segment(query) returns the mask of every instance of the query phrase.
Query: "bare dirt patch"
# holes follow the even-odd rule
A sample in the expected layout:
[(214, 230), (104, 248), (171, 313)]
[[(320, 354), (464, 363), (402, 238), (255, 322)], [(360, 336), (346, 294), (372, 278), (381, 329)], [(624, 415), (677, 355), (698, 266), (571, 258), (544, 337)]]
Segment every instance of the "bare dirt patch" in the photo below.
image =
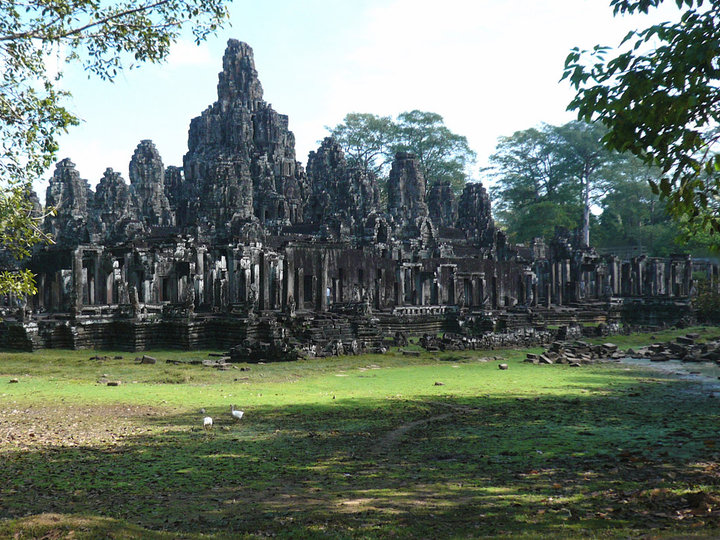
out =
[(93, 445), (114, 444), (125, 437), (152, 430), (137, 420), (159, 415), (159, 409), (146, 406), (115, 404), (111, 405), (77, 406), (38, 406), (0, 409), (0, 450), (13, 450), (43, 447), (65, 447)]

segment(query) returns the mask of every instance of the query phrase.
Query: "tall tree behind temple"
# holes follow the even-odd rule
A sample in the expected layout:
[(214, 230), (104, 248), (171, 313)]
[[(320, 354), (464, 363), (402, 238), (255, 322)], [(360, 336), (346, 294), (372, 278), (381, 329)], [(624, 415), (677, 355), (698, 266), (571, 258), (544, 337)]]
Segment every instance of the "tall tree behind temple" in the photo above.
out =
[[(644, 162), (660, 168), (661, 176), (651, 183), (653, 190), (669, 201), (668, 210), (698, 232), (720, 233), (720, 209), (718, 205), (720, 157), (717, 126), (720, 120), (720, 68), (718, 64), (718, 35), (720, 31), (720, 0), (675, 0), (678, 10), (675, 20), (662, 22), (627, 34), (616, 49), (598, 45), (585, 52), (575, 47), (566, 57), (564, 76), (577, 93), (567, 108), (578, 112), (578, 118), (598, 121), (608, 129), (603, 141), (607, 147), (635, 155)], [(662, 5), (663, 0), (610, 0), (614, 15), (648, 13)]]
[(516, 242), (526, 242), (537, 236), (551, 236), (555, 226), (575, 227), (579, 224), (580, 194), (567, 169), (568, 165), (564, 159), (557, 138), (557, 127), (542, 124), (539, 128), (530, 128), (499, 139), (495, 154), (490, 157), (491, 175), (496, 182), (492, 192), (496, 217), (507, 230), (510, 239)]
[(452, 132), (446, 127), (442, 116), (435, 113), (414, 110), (409, 112), (404, 112), (398, 116), (396, 126), (397, 132), (393, 147), (395, 151), (407, 151), (416, 155), (422, 172), (427, 181), (429, 186), (440, 183), (450, 183), (456, 193), (461, 192), (464, 185), (467, 173), (467, 167), (475, 162), (475, 153), (470, 149), (466, 137)]
[(674, 220), (667, 208), (667, 201), (662, 199), (658, 194), (654, 194), (646, 178), (635, 177), (617, 179), (600, 203), (603, 212), (591, 223), (591, 233), (593, 240), (593, 246), (613, 249), (630, 246), (643, 246), (649, 256), (668, 256), (674, 253), (690, 253), (694, 256), (716, 256), (717, 245), (716, 238), (709, 234), (700, 234), (684, 220)]
[(653, 194), (646, 179), (638, 177), (618, 180), (601, 202), (603, 210), (592, 226), (593, 245), (599, 247), (644, 246), (651, 255), (668, 255), (677, 249), (673, 241), (679, 230), (673, 223), (665, 208), (665, 204), (659, 200), (659, 196)]
[(591, 208), (600, 205), (603, 198), (617, 182), (630, 178), (647, 178), (650, 172), (640, 161), (605, 149), (601, 142), (604, 130), (601, 126), (574, 121), (562, 126), (543, 125), (500, 138), (496, 153), (491, 156), (492, 174), (496, 180), (495, 197), (498, 218), (505, 224), (512, 239), (522, 242), (528, 241), (536, 236), (550, 236), (556, 226), (582, 228), (584, 245), (590, 245)]
[(383, 192), (392, 159), (396, 152), (409, 152), (417, 157), (420, 170), (428, 183), (428, 188), (435, 184), (450, 183), (456, 193), (461, 192), (467, 176), (467, 168), (475, 161), (475, 153), (470, 149), (466, 137), (454, 133), (445, 126), (443, 117), (436, 113), (414, 110), (399, 114), (396, 120), (367, 113), (351, 113), (346, 115), (342, 123), (328, 129), (333, 137), (341, 144), (349, 162), (377, 175)]
[(382, 117), (367, 113), (350, 113), (345, 116), (343, 122), (332, 128), (327, 127), (334, 139), (341, 145), (348, 163), (358, 166), (368, 173), (373, 173), (378, 177), (387, 175), (387, 168), (392, 160), (392, 153), (391, 144), (394, 138), (395, 127), (391, 117)]

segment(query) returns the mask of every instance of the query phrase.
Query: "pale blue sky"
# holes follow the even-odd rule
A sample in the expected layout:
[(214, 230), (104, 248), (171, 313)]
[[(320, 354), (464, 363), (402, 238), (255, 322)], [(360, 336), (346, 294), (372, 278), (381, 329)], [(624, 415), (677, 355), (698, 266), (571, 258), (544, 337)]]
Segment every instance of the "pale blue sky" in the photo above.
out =
[[(440, 113), (452, 131), (465, 135), (478, 155), (477, 168), (485, 165), (499, 137), (546, 122), (560, 124), (574, 117), (564, 109), (573, 95), (566, 83), (559, 83), (566, 54), (574, 46), (589, 48), (598, 43), (615, 45), (630, 28), (644, 26), (657, 17), (612, 18), (608, 0), (442, 0), (240, 0), (231, 5), (231, 25), (199, 47), (180, 41), (165, 65), (144, 67), (120, 75), (114, 84), (88, 79), (82, 72), (66, 69), (65, 84), (73, 93), (72, 109), (84, 122), (62, 138), (59, 158), (70, 157), (94, 187), (106, 167), (114, 167), (127, 180), (128, 164), (135, 147), (141, 139), (153, 139), (166, 165), (182, 166), (190, 120), (215, 101), (217, 78), (227, 38), (236, 38), (251, 44), (266, 98), (280, 114), (287, 114), (296, 137), (297, 159), (305, 165), (308, 154), (327, 133), (324, 128), (339, 123), (348, 111), (392, 115), (415, 108)], [(670, 4), (658, 17), (671, 18), (675, 13)], [(46, 182), (35, 187), (44, 195)]]

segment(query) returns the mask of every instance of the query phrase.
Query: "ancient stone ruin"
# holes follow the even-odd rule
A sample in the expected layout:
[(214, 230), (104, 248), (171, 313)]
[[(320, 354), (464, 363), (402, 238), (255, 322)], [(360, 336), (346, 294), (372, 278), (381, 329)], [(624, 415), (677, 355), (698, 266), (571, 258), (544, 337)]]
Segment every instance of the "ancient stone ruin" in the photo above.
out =
[(130, 160), (128, 184), (119, 173), (108, 168), (94, 192), (69, 158), (57, 163), (45, 200), (58, 210), (44, 224), (57, 243), (37, 250), (27, 265), (37, 274), (38, 294), (28, 299), (5, 297), (0, 343), (14, 348), (84, 347), (141, 350), (152, 347), (223, 348), (235, 359), (290, 359), (305, 355), (343, 354), (385, 349), (386, 338), (453, 333), (464, 347), (525, 343), (536, 339), (549, 344), (555, 337), (548, 327), (580, 322), (611, 323), (621, 319), (638, 324), (674, 323), (691, 315), (692, 272), (701, 270), (716, 281), (719, 269), (683, 256), (664, 258), (600, 256), (564, 230), (548, 245), (538, 240), (530, 246), (511, 246), (492, 220), (489, 195), (480, 183), (468, 183), (457, 199), (450, 186), (424, 178), (412, 153), (397, 153), (389, 176), (387, 205), (381, 205), (375, 178), (348, 163), (338, 143), (329, 137), (309, 156), (307, 170), (297, 161), (288, 119), (265, 102), (250, 46), (230, 39), (219, 76), (217, 101), (190, 122), (188, 148), (181, 167), (165, 165), (152, 141), (141, 141)]

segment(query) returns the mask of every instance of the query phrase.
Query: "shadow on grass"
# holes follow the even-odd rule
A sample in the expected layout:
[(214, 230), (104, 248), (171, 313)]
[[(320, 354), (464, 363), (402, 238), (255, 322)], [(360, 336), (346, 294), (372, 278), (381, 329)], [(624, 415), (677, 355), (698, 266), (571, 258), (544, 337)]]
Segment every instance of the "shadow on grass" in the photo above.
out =
[(697, 396), (691, 401), (681, 391), (683, 385), (669, 380), (640, 385), (619, 377), (617, 384), (588, 394), (531, 398), (461, 398), (430, 396), (408, 400), (337, 400), (321, 405), (254, 409), (240, 422), (234, 422), (226, 410), (208, 410), (217, 421), (211, 433), (200, 429), (200, 414), (170, 415), (145, 419), (155, 433), (132, 436), (111, 447), (43, 448), (31, 451), (5, 452), (0, 490), (0, 516), (11, 518), (48, 512), (109, 517), (157, 531), (185, 534), (371, 537), (425, 537), (480, 536), (509, 534), (547, 537), (634, 534), (654, 529), (676, 532), (717, 530), (720, 471), (716, 454), (718, 411), (714, 398)]

